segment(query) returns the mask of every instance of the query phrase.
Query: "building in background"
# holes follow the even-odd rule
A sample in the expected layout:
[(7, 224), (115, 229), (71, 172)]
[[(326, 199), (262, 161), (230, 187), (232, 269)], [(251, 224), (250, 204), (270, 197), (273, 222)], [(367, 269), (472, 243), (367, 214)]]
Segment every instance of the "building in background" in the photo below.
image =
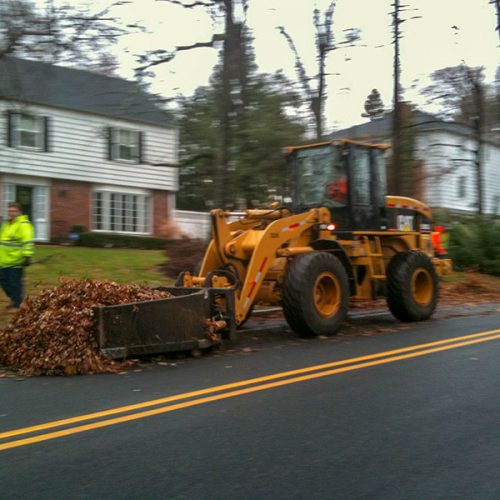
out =
[(0, 58), (0, 207), (4, 217), (8, 202), (19, 201), (35, 225), (36, 241), (65, 240), (72, 228), (78, 225), (92, 231), (161, 236), (165, 227), (175, 208), (175, 194), (177, 190), (178, 130), (171, 117), (155, 105), (147, 94), (134, 82), (85, 71), (6, 56)]
[[(406, 104), (403, 113), (407, 129), (414, 137), (412, 152), (407, 153), (413, 155), (413, 195), (433, 208), (444, 208), (456, 213), (477, 213), (478, 192), (477, 187), (476, 160), (477, 142), (472, 128), (461, 123), (442, 120), (435, 116), (418, 110), (413, 110)], [(483, 176), (483, 213), (500, 215), (500, 142), (494, 133), (484, 135), (481, 157)], [(331, 138), (347, 138), (361, 141), (391, 143), (392, 123), (392, 114), (388, 113), (382, 117), (369, 122), (338, 131), (332, 134)], [(398, 175), (397, 169), (394, 175)]]

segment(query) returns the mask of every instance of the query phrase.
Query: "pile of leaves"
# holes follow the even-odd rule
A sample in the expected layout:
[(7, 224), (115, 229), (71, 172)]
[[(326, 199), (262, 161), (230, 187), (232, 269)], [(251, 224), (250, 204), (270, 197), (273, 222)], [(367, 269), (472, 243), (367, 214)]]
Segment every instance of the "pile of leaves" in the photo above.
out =
[(59, 286), (48, 288), (36, 297), (28, 297), (22, 306), (4, 330), (0, 332), (0, 364), (16, 370), (25, 375), (64, 375), (115, 372), (122, 370), (127, 363), (122, 363), (108, 359), (99, 351), (93, 307), (121, 304), (169, 297), (170, 293), (136, 285), (125, 285), (103, 280), (77, 280), (61, 279)]
[(458, 305), (471, 305), (492, 302), (500, 302), (500, 280), (497, 278), (477, 273), (467, 273), (465, 281), (454, 283), (442, 283), (440, 289), (440, 304), (453, 306)]

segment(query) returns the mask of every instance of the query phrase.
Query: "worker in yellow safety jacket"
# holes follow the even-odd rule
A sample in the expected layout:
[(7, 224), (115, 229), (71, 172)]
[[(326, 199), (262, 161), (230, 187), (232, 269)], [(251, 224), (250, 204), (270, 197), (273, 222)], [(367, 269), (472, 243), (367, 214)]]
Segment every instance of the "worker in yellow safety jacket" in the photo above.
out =
[(8, 204), (8, 220), (3, 223), (0, 228), (0, 285), (11, 301), (7, 308), (9, 312), (17, 310), (20, 306), (23, 300), (23, 282), (24, 268), (30, 264), (30, 260), (34, 252), (34, 229), (27, 216), (23, 214), (21, 204), (14, 202)]

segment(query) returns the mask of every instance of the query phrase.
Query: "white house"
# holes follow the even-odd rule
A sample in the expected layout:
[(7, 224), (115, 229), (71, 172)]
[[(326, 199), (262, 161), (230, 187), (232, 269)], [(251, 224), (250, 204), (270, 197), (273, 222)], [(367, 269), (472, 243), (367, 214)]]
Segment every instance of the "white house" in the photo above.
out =
[[(410, 126), (415, 130), (415, 158), (421, 162), (422, 200), (434, 208), (444, 208), (459, 213), (472, 213), (477, 211), (478, 194), (476, 168), (476, 158), (477, 142), (474, 138), (473, 128), (463, 124), (442, 120), (433, 115), (416, 110), (412, 112)], [(489, 214), (500, 214), (500, 142), (491, 134), (486, 134), (481, 151), (481, 160), (483, 175), (483, 212)], [(391, 114), (387, 114), (381, 118), (335, 132), (331, 138), (346, 138), (377, 142), (391, 143)]]
[(178, 130), (171, 117), (154, 105), (148, 96), (133, 82), (80, 70), (6, 56), (0, 58), (0, 207), (4, 217), (9, 201), (19, 201), (30, 216), (35, 226), (37, 241), (65, 238), (74, 225), (84, 225), (88, 230), (143, 235), (162, 235), (166, 222), (175, 208), (175, 193), (178, 188), (177, 162), (178, 154)]

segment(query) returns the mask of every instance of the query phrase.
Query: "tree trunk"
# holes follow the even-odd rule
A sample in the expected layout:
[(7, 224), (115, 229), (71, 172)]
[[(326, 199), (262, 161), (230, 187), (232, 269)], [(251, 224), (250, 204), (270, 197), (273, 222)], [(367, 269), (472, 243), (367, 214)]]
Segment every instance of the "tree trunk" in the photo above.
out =
[(475, 157), (474, 164), (475, 162), (477, 191), (477, 210), (479, 215), (483, 215), (484, 209), (483, 170), (482, 160), (483, 152), (483, 134), (485, 121), (484, 110), (483, 90), (480, 82), (475, 82), (474, 89), (474, 99), (476, 102), (477, 115), (474, 121), (474, 136), (476, 144)]
[(220, 157), (216, 179), (217, 185), (217, 194), (216, 207), (225, 208), (227, 202), (227, 198), (226, 194), (227, 190), (226, 181), (229, 173), (230, 161), (230, 153), (232, 141), (231, 126), (231, 120), (230, 120), (232, 108), (231, 83), (232, 70), (231, 65), (232, 60), (234, 23), (233, 20), (233, 5), (232, 0), (225, 0), (225, 35), (223, 51), (222, 90), (220, 105), (220, 128), (221, 132), (220, 147)]
[(242, 105), (243, 93), (243, 84), (245, 70), (242, 66), (244, 59), (242, 52), (242, 23), (234, 21), (234, 0), (224, 0), (225, 12), (225, 29), (223, 55), (222, 86), (222, 94), (220, 104), (220, 125), (221, 133), (219, 157), (220, 161), (217, 178), (217, 198), (218, 206), (224, 208), (232, 201), (227, 195), (231, 193), (235, 195), (234, 177), (235, 160), (234, 141), (234, 133), (238, 111), (238, 107)]
[(325, 67), (326, 51), (326, 47), (320, 45), (320, 50), (318, 55), (319, 59), (319, 76), (318, 89), (317, 100), (314, 104), (313, 111), (315, 119), (316, 135), (317, 139), (321, 139), (323, 135), (323, 114), (325, 91)]

